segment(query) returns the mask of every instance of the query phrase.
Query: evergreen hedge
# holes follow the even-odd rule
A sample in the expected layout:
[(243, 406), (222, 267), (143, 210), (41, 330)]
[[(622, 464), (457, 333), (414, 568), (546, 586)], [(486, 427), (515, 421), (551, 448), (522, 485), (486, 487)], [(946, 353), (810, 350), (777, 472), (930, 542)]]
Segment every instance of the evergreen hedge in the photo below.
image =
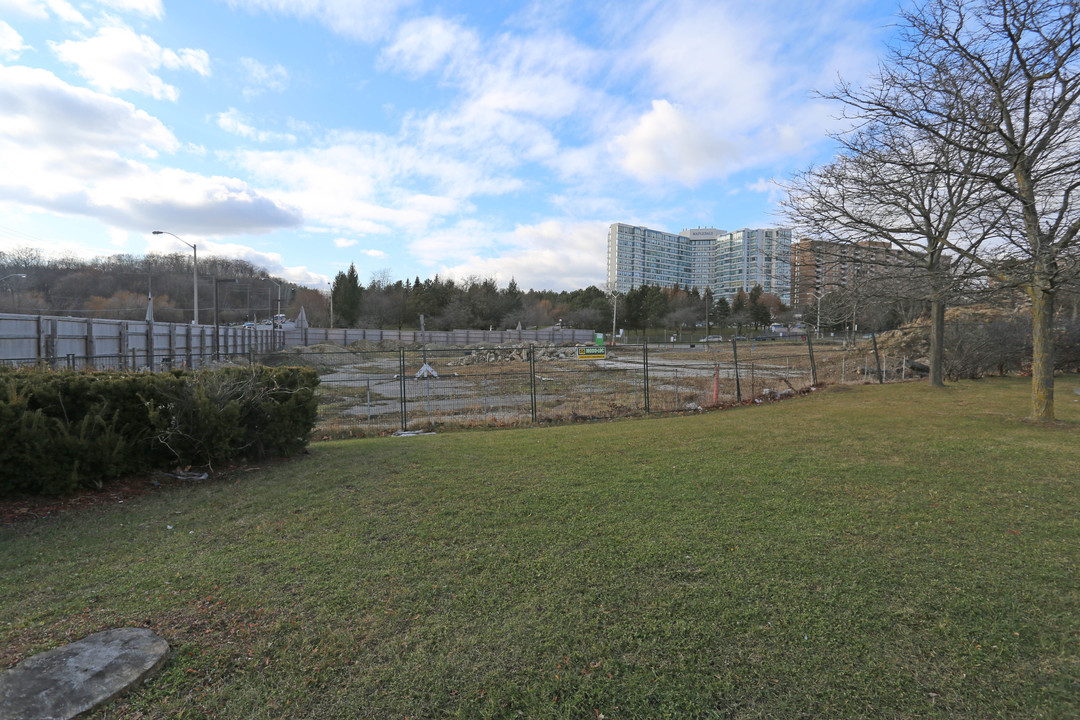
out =
[(195, 466), (209, 468), (224, 462), (293, 455), (308, 444), (317, 414), (317, 374), (310, 368), (252, 366), (155, 374), (0, 368), (0, 497), (18, 494), (62, 494), (83, 487), (99, 487), (108, 480), (148, 470)]

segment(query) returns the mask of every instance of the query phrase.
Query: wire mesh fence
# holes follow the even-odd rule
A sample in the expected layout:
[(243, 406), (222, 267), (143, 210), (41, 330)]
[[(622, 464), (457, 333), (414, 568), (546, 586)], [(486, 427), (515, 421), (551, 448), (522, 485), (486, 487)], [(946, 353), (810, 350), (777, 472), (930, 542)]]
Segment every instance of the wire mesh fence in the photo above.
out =
[(694, 412), (746, 403), (765, 402), (805, 392), (815, 385), (898, 381), (918, 376), (918, 366), (905, 358), (876, 353), (873, 338), (847, 344), (797, 339), (684, 344), (592, 346), (548, 345), (478, 346), (458, 348), (355, 349), (325, 344), (259, 354), (252, 352), (200, 356), (196, 364), (171, 356), (156, 357), (152, 366), (126, 356), (89, 358), (72, 356), (43, 365), (55, 369), (94, 369), (156, 371), (230, 364), (302, 365), (314, 368), (320, 377), (316, 438), (352, 437), (451, 428), (514, 426), (609, 419), (654, 413)]
[(504, 426), (606, 419), (654, 413), (699, 411), (748, 402), (763, 402), (801, 393), (821, 383), (893, 382), (917, 376), (907, 358), (875, 355), (870, 342), (844, 346), (797, 341), (670, 345), (659, 348), (646, 345), (619, 345), (604, 349), (603, 355), (582, 353), (579, 347), (530, 346), (381, 351), (322, 351), (291, 354), (287, 362), (311, 365), (319, 370), (321, 399), (318, 436), (335, 437), (458, 427)]

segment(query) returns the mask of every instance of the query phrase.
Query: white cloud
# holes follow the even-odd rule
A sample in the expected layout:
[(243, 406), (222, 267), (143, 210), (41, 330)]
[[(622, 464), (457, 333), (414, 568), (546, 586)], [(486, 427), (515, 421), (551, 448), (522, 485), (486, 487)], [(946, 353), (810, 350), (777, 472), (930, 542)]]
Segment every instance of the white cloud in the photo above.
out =
[[(604, 113), (605, 95), (587, 84), (603, 63), (598, 53), (559, 33), (498, 37), (484, 48), (473, 30), (439, 17), (425, 17), (403, 24), (379, 57), (381, 66), (411, 75), (438, 72), (443, 83), (460, 88), (460, 100), (447, 109), (407, 115), (398, 134), (331, 131), (315, 147), (284, 151), (245, 151), (234, 154), (236, 161), (284, 204), (304, 208), (305, 218), (320, 225), (359, 234), (403, 233), (414, 238), (409, 251), (429, 265), (475, 262), (480, 257), (497, 253), (501, 235), (471, 218), (473, 197), (505, 194), (530, 189), (521, 167), (530, 162), (557, 163), (561, 150), (551, 124), (558, 121), (589, 125), (595, 115)], [(337, 238), (337, 247), (353, 247), (352, 240)]]
[(455, 22), (432, 16), (414, 19), (404, 23), (398, 28), (393, 42), (382, 51), (380, 62), (383, 66), (401, 70), (412, 75), (422, 75), (438, 68), (449, 71), (462, 60), (476, 54), (479, 49), (479, 41), (475, 33)]
[[(563, 151), (555, 131), (568, 132), (604, 112), (604, 93), (590, 88), (587, 81), (602, 67), (600, 54), (561, 34), (503, 35), (483, 46), (472, 31), (439, 18), (425, 18), (403, 27), (396, 40), (381, 57), (386, 66), (414, 74), (440, 66), (442, 82), (460, 88), (460, 99), (446, 109), (407, 116), (404, 126), (406, 135), (429, 151), (464, 158), (491, 174), (534, 162), (558, 164)], [(517, 190), (524, 184), (515, 179), (498, 192)], [(433, 48), (426, 43), (435, 36)]]
[(745, 187), (749, 191), (761, 193), (769, 192), (776, 186), (775, 182), (759, 177), (755, 182), (747, 184)]
[(164, 8), (161, 0), (100, 0), (107, 6), (119, 11), (129, 11), (158, 19), (164, 17)]
[(162, 61), (166, 68), (174, 70), (191, 70), (205, 77), (211, 74), (210, 58), (206, 50), (185, 48), (178, 51), (164, 50), (162, 54)]
[(810, 89), (831, 86), (840, 68), (857, 76), (873, 68), (876, 36), (866, 21), (867, 7), (853, 0), (807, 0), (796, 5), (782, 1), (753, 4), (686, 0), (675, 4), (637, 6), (610, 20), (613, 28), (625, 28), (611, 40), (628, 48), (613, 60), (617, 76), (635, 84), (651, 99), (651, 107), (632, 112), (633, 122), (620, 128), (608, 148), (631, 177), (651, 183), (670, 181), (690, 185), (713, 178), (722, 178), (745, 169), (785, 162), (808, 152), (834, 123), (821, 103), (811, 99)]
[(756, 181), (745, 186), (747, 190), (757, 193), (762, 193), (767, 195), (771, 203), (777, 202), (785, 195), (785, 189), (776, 180), (759, 177)]
[(358, 240), (340, 237), (334, 239), (334, 245), (339, 248), (343, 248), (350, 247), (354, 246), (358, 244)]
[(0, 59), (12, 60), (16, 60), (23, 50), (30, 48), (23, 44), (23, 39), (17, 31), (4, 21), (0, 19)]
[(65, 0), (0, 0), (0, 12), (6, 14), (17, 15), (36, 20), (47, 20), (52, 15), (64, 21), (84, 25), (89, 24), (84, 16)]
[(234, 154), (234, 159), (265, 186), (276, 188), (273, 195), (291, 206), (304, 207), (305, 217), (326, 226), (346, 229), (357, 234), (386, 233), (394, 229), (414, 233), (423, 232), (442, 218), (471, 210), (468, 198), (475, 195), (507, 192), (519, 186), (520, 181), (497, 173), (459, 149), (426, 148), (409, 140), (375, 133), (331, 132), (316, 147), (276, 151), (241, 151)]
[(758, 123), (771, 105), (771, 92), (779, 77), (775, 62), (778, 52), (776, 41), (782, 30), (766, 22), (754, 5), (736, 6), (729, 3), (681, 3), (671, 13), (668, 8), (658, 8), (649, 25), (650, 32), (640, 34), (627, 56), (630, 61), (641, 65), (658, 97), (670, 98), (677, 103), (693, 103), (698, 106), (715, 108), (724, 128), (748, 127)]
[(376, 249), (366, 249), (359, 252), (364, 255), (374, 258), (382, 258), (387, 257), (387, 253), (383, 251)]
[(225, 0), (231, 7), (244, 9), (250, 12), (263, 12), (314, 20), (322, 24), (336, 34), (365, 41), (372, 41), (386, 35), (400, 9), (414, 4), (415, 0)]
[(627, 134), (616, 137), (613, 143), (620, 151), (623, 167), (640, 180), (653, 182), (672, 180), (691, 186), (705, 178), (722, 174), (739, 156), (738, 149), (729, 141), (716, 136), (708, 124), (691, 117), (682, 109), (664, 100), (655, 100), (649, 112), (645, 113)]
[(108, 227), (107, 231), (112, 245), (118, 247), (123, 247), (127, 244), (129, 236), (129, 231), (120, 228), (112, 227)]
[(176, 51), (162, 48), (149, 36), (136, 34), (132, 29), (122, 25), (101, 28), (95, 37), (81, 41), (67, 41), (53, 45), (54, 51), (63, 62), (76, 66), (78, 72), (96, 87), (107, 92), (118, 90), (131, 90), (175, 102), (179, 96), (177, 88), (167, 83), (155, 72), (163, 67), (170, 70), (190, 70), (207, 77), (210, 73), (209, 55), (203, 50), (186, 48)]
[[(604, 222), (573, 222), (550, 220), (538, 224), (517, 226), (511, 233), (486, 233), (488, 243), (496, 244), (499, 249), (495, 256), (484, 256), (477, 252), (454, 265), (443, 264), (439, 273), (460, 279), (472, 276), (493, 277), (502, 285), (513, 278), (522, 288), (572, 289), (589, 286), (604, 276), (606, 265), (606, 239), (608, 224)], [(457, 253), (444, 260), (439, 257), (440, 250), (451, 249), (456, 234), (468, 248), (481, 249), (469, 240), (483, 231), (470, 224), (464, 224), (444, 234), (436, 244), (420, 242), (413, 245), (414, 254), (425, 253), (429, 264), (452, 262)]]
[(246, 74), (249, 83), (242, 91), (245, 98), (250, 100), (268, 90), (279, 93), (287, 89), (289, 82), (289, 74), (286, 68), (279, 64), (268, 66), (252, 58), (244, 57), (239, 60)]
[(35, 152), (45, 152), (55, 147), (62, 153), (69, 150), (77, 152), (91, 149), (103, 152), (134, 152), (153, 158), (159, 151), (174, 152), (179, 146), (178, 140), (160, 121), (128, 102), (86, 89), (67, 84), (49, 71), (21, 66), (0, 66), (0, 105), (6, 109), (0, 116), (0, 138), (10, 139)]
[(157, 170), (128, 157), (133, 154), (151, 158), (160, 152), (176, 152), (181, 143), (155, 118), (124, 101), (65, 83), (50, 72), (32, 68), (0, 66), (0, 106), (6, 109), (0, 117), (0, 157), (4, 157), (5, 171), (0, 177), (0, 201), (12, 201), (56, 213), (97, 218), (108, 225), (135, 230), (164, 225), (182, 232), (259, 232), (300, 224), (297, 212), (274, 202), (236, 178), (200, 175), (176, 169)]
[(473, 218), (465, 218), (458, 221), (452, 226), (418, 234), (409, 244), (410, 254), (428, 267), (435, 267), (441, 264), (445, 266), (451, 263), (464, 263), (471, 259), (490, 254), (496, 246), (499, 236), (489, 225)]
[(235, 108), (230, 109), (217, 115), (217, 123), (220, 128), (226, 131), (261, 143), (272, 142), (287, 142), (291, 143), (296, 141), (296, 136), (289, 134), (258, 130), (248, 123), (247, 117)]

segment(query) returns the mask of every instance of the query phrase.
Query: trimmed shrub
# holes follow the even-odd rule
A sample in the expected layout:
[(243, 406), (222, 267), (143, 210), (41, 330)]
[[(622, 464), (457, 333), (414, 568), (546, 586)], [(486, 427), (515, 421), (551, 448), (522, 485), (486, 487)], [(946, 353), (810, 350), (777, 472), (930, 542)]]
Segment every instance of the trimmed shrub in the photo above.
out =
[(60, 494), (82, 487), (100, 487), (103, 482), (137, 472), (179, 466), (212, 467), (215, 463), (295, 454), (308, 445), (318, 407), (314, 392), (319, 379), (313, 370), (299, 368), (227, 368), (193, 373), (181, 371), (160, 374), (53, 371), (45, 369), (0, 370), (0, 429), (6, 441), (0, 445), (0, 496), (23, 493)]
[(319, 380), (315, 371), (305, 368), (271, 368), (256, 366), (251, 368), (233, 367), (195, 373), (189, 382), (159, 401), (150, 413), (156, 439), (171, 452), (177, 464), (207, 466), (236, 459), (257, 459), (270, 456), (288, 456), (300, 451), (308, 444), (317, 414), (317, 399), (314, 392)]

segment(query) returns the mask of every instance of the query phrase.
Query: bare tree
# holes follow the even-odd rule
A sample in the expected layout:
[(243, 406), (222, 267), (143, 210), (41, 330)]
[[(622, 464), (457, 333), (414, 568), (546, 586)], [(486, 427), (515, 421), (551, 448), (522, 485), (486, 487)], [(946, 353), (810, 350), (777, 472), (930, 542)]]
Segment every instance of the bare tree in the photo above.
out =
[(1007, 212), (994, 253), (945, 240), (945, 246), (996, 274), (1001, 281), (1023, 289), (1032, 305), (1032, 417), (1045, 422), (1054, 419), (1054, 318), (1056, 294), (1077, 269), (1076, 235), (1080, 232), (1080, 213), (1076, 201), (1080, 186), (1080, 8), (1076, 0), (931, 0), (902, 13), (901, 39), (883, 64), (878, 79), (863, 89), (842, 83), (833, 97), (845, 102), (855, 120), (897, 123), (964, 155), (978, 156), (983, 160), (966, 173), (992, 191), (1000, 208)]
[[(843, 149), (833, 162), (806, 170), (789, 181), (782, 206), (789, 220), (810, 235), (851, 246), (852, 261), (884, 265), (875, 269), (879, 279), (916, 280), (930, 306), (930, 385), (944, 386), (943, 354), (945, 310), (950, 288), (959, 276), (943, 253), (950, 244), (961, 245), (974, 253), (984, 236), (985, 223), (978, 223), (988, 199), (982, 185), (972, 174), (983, 160), (978, 154), (962, 151), (917, 128), (910, 128), (887, 117), (863, 117), (855, 130), (836, 136)], [(866, 242), (884, 241), (901, 252), (882, 256), (855, 252)], [(955, 122), (939, 131), (952, 138), (965, 132), (964, 125)], [(910, 290), (912, 281), (901, 284)]]

